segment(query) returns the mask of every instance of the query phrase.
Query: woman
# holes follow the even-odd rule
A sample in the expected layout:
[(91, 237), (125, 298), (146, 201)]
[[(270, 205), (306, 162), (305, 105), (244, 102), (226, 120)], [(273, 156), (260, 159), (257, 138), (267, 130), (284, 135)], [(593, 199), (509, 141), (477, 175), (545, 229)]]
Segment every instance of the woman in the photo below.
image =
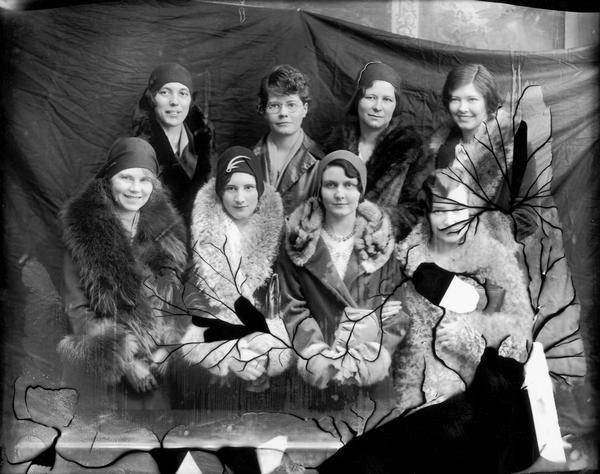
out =
[(290, 65), (278, 65), (261, 80), (258, 98), (258, 109), (270, 130), (255, 146), (253, 151), (260, 160), (265, 171), (265, 182), (273, 186), (281, 195), (284, 207), (284, 215), (288, 215), (302, 202), (310, 196), (317, 163), (323, 156), (321, 149), (302, 129), (302, 123), (308, 112), (311, 99), (308, 79), (302, 72)]
[(447, 76), (442, 93), (442, 99), (452, 120), (452, 126), (443, 128), (435, 133), (429, 145), (436, 158), (436, 168), (450, 166), (474, 178), (469, 185), (472, 193), (476, 196), (471, 203), (479, 214), (485, 213), (487, 221), (494, 222), (493, 230), (508, 228), (510, 232), (495, 232), (494, 237), (504, 239), (508, 246), (516, 240), (523, 245), (518, 252), (527, 267), (531, 308), (535, 308), (535, 339), (544, 345), (549, 367), (557, 382), (566, 380), (565, 389), (582, 380), (585, 370), (582, 341), (579, 335), (579, 306), (564, 253), (561, 225), (551, 191), (552, 171), (551, 129), (550, 112), (544, 104), (540, 86), (528, 86), (521, 92), (515, 112), (511, 115), (503, 111), (495, 77), (481, 64), (465, 64), (452, 69)]
[(170, 310), (169, 304), (180, 285), (182, 271), (186, 263), (186, 231), (181, 219), (172, 206), (157, 179), (158, 165), (153, 148), (145, 140), (130, 137), (117, 140), (109, 151), (107, 162), (85, 189), (68, 203), (61, 215), (67, 252), (64, 264), (64, 303), (73, 334), (65, 336), (58, 346), (58, 350), (66, 364), (92, 375), (105, 386), (120, 386), (125, 394), (131, 395), (127, 400), (127, 406), (135, 408), (134, 399), (139, 399), (142, 408), (149, 408), (158, 382), (158, 376), (167, 356), (165, 345), (179, 342), (182, 332), (177, 319), (164, 317), (163, 310)]
[(405, 342), (393, 364), (398, 407), (402, 411), (420, 406), (428, 402), (437, 403), (463, 390), (471, 381), (486, 344), (499, 349), (499, 353), (524, 362), (527, 356), (527, 344), (532, 338), (533, 315), (529, 301), (525, 273), (516, 256), (517, 244), (506, 245), (504, 239), (496, 239), (491, 233), (509, 233), (508, 228), (489, 229), (494, 223), (472, 215), (470, 208), (468, 187), (455, 178), (451, 170), (439, 170), (425, 182), (428, 218), (414, 228), (410, 235), (398, 245), (396, 255), (402, 264), (407, 277), (405, 308), (411, 319)]
[(284, 372), (291, 362), (292, 353), (284, 326), (278, 314), (278, 308), (267, 306), (273, 264), (277, 255), (283, 222), (282, 200), (270, 185), (264, 185), (260, 164), (251, 150), (237, 145), (226, 150), (218, 159), (216, 174), (200, 191), (196, 197), (192, 214), (193, 269), (190, 278), (195, 288), (188, 292), (187, 304), (196, 315), (183, 338), (181, 352), (186, 363), (204, 368), (219, 380), (221, 385), (243, 380), (247, 389), (258, 391), (268, 387), (270, 378)]
[(192, 77), (187, 69), (176, 63), (165, 63), (153, 70), (148, 81), (148, 85), (139, 101), (133, 116), (131, 134), (146, 139), (153, 147), (156, 153), (159, 165), (159, 179), (170, 193), (176, 207), (187, 221), (191, 208), (191, 204), (198, 189), (207, 181), (211, 167), (211, 156), (214, 149), (212, 126), (201, 110), (195, 96)]
[(325, 148), (327, 153), (339, 149), (346, 149), (358, 155), (367, 166), (366, 198), (384, 207), (390, 215), (398, 238), (403, 238), (409, 232), (423, 212), (423, 207), (417, 198), (423, 182), (432, 169), (430, 161), (424, 152), (422, 141), (418, 134), (409, 128), (402, 126), (397, 116), (399, 111), (401, 83), (399, 75), (389, 66), (376, 60), (368, 63), (359, 72), (356, 82), (356, 88), (346, 110), (347, 121), (335, 129), (327, 140)]
[(366, 184), (366, 169), (362, 160), (349, 151), (341, 150), (329, 154), (319, 163), (316, 178), (318, 194), (299, 206), (287, 220), (284, 245), (281, 251), (278, 266), (282, 281), (282, 301), (285, 322), (293, 345), (298, 355), (298, 372), (308, 384), (321, 389), (327, 389), (326, 403), (336, 399), (344, 402), (344, 385), (359, 386), (370, 386), (387, 379), (391, 355), (401, 337), (403, 320), (400, 302), (393, 298), (400, 272), (392, 256), (394, 237), (388, 217), (377, 205), (364, 199)]

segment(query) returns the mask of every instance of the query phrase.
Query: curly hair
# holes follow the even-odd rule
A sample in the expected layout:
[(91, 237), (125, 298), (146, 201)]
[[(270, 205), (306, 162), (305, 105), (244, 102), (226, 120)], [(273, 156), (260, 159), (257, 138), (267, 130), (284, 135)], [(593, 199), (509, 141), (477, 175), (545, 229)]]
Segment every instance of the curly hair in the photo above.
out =
[[(335, 159), (329, 163), (326, 167), (324, 171), (329, 168), (337, 166), (342, 168), (347, 178), (354, 179), (358, 179), (357, 188), (360, 192), (359, 201), (360, 202), (364, 201), (364, 194), (360, 174), (353, 165), (349, 162), (345, 160), (341, 159)], [(319, 185), (319, 198), (321, 195), (322, 181)], [(322, 207), (321, 200), (320, 202), (321, 206)]]
[(270, 94), (281, 95), (288, 95), (297, 94), (303, 103), (307, 104), (311, 102), (309, 80), (307, 76), (291, 65), (283, 64), (275, 67), (265, 76), (261, 80), (258, 95), (258, 109), (260, 113), (263, 113)]

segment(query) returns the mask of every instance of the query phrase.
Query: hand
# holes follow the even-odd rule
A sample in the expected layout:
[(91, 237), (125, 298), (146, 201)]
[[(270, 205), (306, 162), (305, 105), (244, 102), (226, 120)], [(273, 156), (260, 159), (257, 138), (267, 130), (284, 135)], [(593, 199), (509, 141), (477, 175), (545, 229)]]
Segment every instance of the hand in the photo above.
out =
[(232, 357), (229, 363), (229, 369), (238, 377), (246, 381), (255, 381), (264, 375), (266, 371), (267, 355), (260, 355), (248, 350), (244, 350), (243, 357), (238, 357), (236, 356)]
[(125, 369), (125, 377), (130, 386), (136, 391), (142, 393), (150, 391), (156, 388), (158, 384), (155, 378), (152, 374), (148, 365), (140, 359), (136, 359)]
[(333, 352), (329, 349), (325, 349), (320, 352), (314, 354), (308, 357), (298, 359), (298, 369), (303, 378), (310, 384), (320, 389), (325, 389), (334, 378), (340, 369), (340, 359), (335, 357)]
[(280, 341), (271, 334), (255, 332), (241, 339), (238, 346), (245, 349), (243, 350), (248, 350), (258, 355), (268, 355), (269, 351), (273, 349), (282, 349), (287, 347), (285, 343)]
[(384, 328), (388, 322), (393, 319), (394, 316), (401, 312), (402, 308), (402, 302), (395, 300), (389, 300), (381, 307), (381, 321)]
[[(350, 377), (346, 376), (346, 381), (352, 380), (361, 386), (369, 386), (381, 381), (388, 376), (389, 370), (391, 363), (391, 358), (388, 351), (378, 343), (370, 342), (371, 343), (361, 344), (355, 347), (351, 348), (345, 356), (342, 365), (345, 368), (355, 366), (354, 372)], [(350, 360), (353, 363), (349, 364)]]
[(381, 325), (376, 310), (368, 309), (346, 307), (341, 321), (336, 330), (333, 348), (338, 352), (343, 352), (348, 348), (366, 342), (380, 342), (382, 335)]
[(469, 324), (461, 316), (447, 313), (442, 320), (436, 330), (435, 335), (434, 350), (436, 354), (444, 363), (448, 367), (457, 373), (468, 386), (473, 377), (477, 366), (485, 349), (485, 343), (483, 337)]

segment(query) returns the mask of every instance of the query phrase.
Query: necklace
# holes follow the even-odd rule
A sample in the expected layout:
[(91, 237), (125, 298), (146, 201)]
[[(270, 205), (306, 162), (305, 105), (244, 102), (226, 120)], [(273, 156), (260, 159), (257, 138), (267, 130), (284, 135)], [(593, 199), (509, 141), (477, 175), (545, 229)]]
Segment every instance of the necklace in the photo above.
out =
[(348, 234), (344, 236), (341, 236), (338, 234), (331, 233), (326, 227), (322, 227), (325, 232), (333, 241), (338, 242), (343, 242), (348, 240), (354, 236), (354, 229)]

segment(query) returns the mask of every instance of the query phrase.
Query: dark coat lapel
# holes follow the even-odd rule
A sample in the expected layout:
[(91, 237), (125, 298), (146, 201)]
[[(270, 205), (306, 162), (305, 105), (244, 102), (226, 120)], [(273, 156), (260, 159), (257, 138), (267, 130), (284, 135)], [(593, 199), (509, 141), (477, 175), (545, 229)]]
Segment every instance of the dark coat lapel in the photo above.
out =
[[(345, 282), (341, 278), (334, 266), (327, 248), (322, 239), (319, 238), (314, 253), (304, 266), (307, 270), (320, 280), (324, 287), (328, 289), (340, 302), (347, 306), (357, 307), (357, 305), (354, 299), (351, 295)], [(354, 262), (354, 268), (349, 267), (346, 276), (351, 278), (350, 273), (353, 269), (355, 274), (358, 269), (358, 265), (356, 257), (353, 252), (350, 262)]]

